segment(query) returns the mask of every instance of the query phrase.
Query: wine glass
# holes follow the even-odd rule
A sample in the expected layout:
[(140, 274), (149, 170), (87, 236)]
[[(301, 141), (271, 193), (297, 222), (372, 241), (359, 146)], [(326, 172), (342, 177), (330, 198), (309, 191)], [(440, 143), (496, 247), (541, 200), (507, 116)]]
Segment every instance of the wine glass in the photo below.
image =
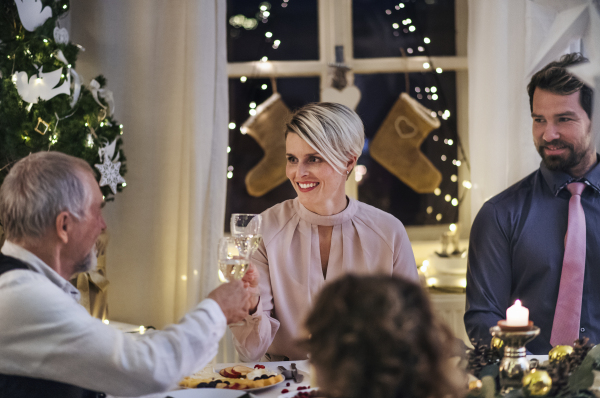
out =
[(232, 237), (224, 237), (219, 240), (218, 249), (218, 258), (219, 268), (221, 275), (226, 281), (241, 280), (245, 274), (249, 266), (251, 251), (247, 249), (246, 245), (239, 245), (239, 240)]
[(259, 214), (248, 214), (236, 213), (231, 215), (231, 223), (230, 228), (232, 237), (237, 240), (239, 246), (244, 247), (244, 251), (249, 251), (251, 255), (258, 247), (262, 239), (262, 216)]

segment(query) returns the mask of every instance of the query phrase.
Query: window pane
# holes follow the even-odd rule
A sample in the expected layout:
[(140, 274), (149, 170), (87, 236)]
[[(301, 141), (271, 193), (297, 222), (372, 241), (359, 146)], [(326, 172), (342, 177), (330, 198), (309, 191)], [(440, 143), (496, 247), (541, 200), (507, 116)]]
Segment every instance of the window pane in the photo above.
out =
[(454, 0), (395, 0), (353, 0), (353, 18), (354, 58), (361, 58), (396, 57), (401, 56), (400, 48), (404, 48), (407, 56), (423, 55), (438, 56), (456, 55), (455, 37)]
[[(229, 221), (232, 213), (259, 213), (276, 204), (288, 199), (295, 198), (296, 194), (291, 184), (287, 181), (280, 185), (263, 196), (257, 198), (249, 195), (246, 189), (245, 180), (246, 174), (262, 159), (264, 152), (258, 143), (251, 137), (240, 132), (240, 126), (249, 118), (252, 101), (258, 106), (272, 95), (271, 82), (267, 79), (249, 79), (243, 83), (238, 79), (229, 79), (230, 122), (236, 123), (236, 127), (230, 131), (229, 136), (230, 149), (228, 165), (232, 168), (227, 187), (227, 200), (225, 226), (225, 231), (229, 231)], [(277, 80), (277, 89), (287, 107), (292, 111), (297, 108), (309, 102), (319, 101), (320, 79), (316, 78), (282, 78)], [(267, 85), (267, 90), (262, 89), (262, 85)]]
[(265, 56), (270, 60), (317, 60), (319, 56), (318, 29), (317, 0), (276, 0), (272, 1), (256, 0), (228, 0), (227, 4), (228, 32), (228, 62), (237, 62), (256, 61)]
[[(442, 181), (440, 185), (440, 194), (418, 194), (379, 164), (369, 155), (368, 146), (401, 93), (405, 90), (405, 74), (355, 74), (355, 84), (361, 90), (362, 98), (356, 110), (364, 122), (367, 141), (363, 152), (357, 164), (366, 166), (367, 172), (359, 183), (359, 200), (397, 216), (406, 225), (424, 225), (456, 222), (458, 218), (458, 206), (453, 206), (452, 199), (458, 199), (458, 178), (458, 167), (452, 162), (458, 159), (455, 108), (456, 99), (455, 72), (445, 72), (441, 74), (433, 73), (410, 73), (410, 96), (417, 99), (422, 104), (429, 109), (436, 112), (441, 122), (441, 127), (428, 135), (420, 148), (423, 153), (442, 174)], [(450, 116), (445, 120), (441, 117), (447, 109)]]

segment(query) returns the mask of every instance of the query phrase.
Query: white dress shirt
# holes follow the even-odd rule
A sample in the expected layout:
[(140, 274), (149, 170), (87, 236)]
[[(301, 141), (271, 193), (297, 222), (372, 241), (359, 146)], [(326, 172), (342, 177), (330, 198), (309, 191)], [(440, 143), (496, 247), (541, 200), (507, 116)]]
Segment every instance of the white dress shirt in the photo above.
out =
[(67, 281), (32, 253), (13, 243), (7, 241), (1, 249), (3, 254), (25, 262), (30, 270), (13, 270), (0, 275), (0, 373), (53, 380), (113, 395), (134, 396), (163, 391), (173, 387), (180, 379), (202, 368), (217, 354), (218, 344), (226, 329), (226, 319), (218, 304), (210, 299), (206, 299), (182, 318), (178, 324), (170, 325), (163, 330), (135, 338), (131, 335), (123, 333), (90, 316), (84, 308), (78, 304), (79, 292)]

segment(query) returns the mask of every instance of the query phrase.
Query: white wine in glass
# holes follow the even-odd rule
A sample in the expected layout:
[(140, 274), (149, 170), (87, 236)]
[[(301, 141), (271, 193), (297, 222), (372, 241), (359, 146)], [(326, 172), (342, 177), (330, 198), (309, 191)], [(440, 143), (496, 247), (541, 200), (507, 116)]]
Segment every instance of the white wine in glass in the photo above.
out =
[(230, 259), (219, 259), (219, 269), (224, 279), (230, 282), (234, 280), (241, 280), (245, 274), (248, 268), (249, 264), (249, 260), (246, 258), (234, 258)]
[(226, 281), (241, 280), (245, 274), (249, 266), (251, 252), (245, 247), (239, 244), (241, 242), (237, 239), (232, 237), (224, 237), (220, 239), (218, 249), (218, 257), (219, 269), (222, 276)]
[(259, 214), (246, 214), (236, 213), (231, 215), (231, 234), (233, 238), (237, 240), (237, 245), (242, 246), (244, 251), (249, 251), (251, 255), (258, 247), (262, 239), (262, 216)]

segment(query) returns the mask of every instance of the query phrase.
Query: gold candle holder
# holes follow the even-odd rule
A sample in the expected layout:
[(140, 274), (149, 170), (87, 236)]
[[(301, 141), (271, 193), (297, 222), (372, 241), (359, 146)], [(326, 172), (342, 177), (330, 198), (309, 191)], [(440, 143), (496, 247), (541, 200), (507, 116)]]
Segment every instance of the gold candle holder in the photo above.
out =
[(499, 366), (499, 373), (501, 389), (501, 393), (505, 394), (514, 389), (520, 389), (522, 386), (522, 378), (530, 371), (530, 364), (526, 357), (526, 350), (525, 345), (536, 337), (540, 333), (540, 329), (534, 325), (531, 320), (527, 326), (508, 326), (505, 321), (499, 321), (497, 326), (490, 327), (490, 332), (492, 336), (500, 338), (504, 343), (504, 355)]

